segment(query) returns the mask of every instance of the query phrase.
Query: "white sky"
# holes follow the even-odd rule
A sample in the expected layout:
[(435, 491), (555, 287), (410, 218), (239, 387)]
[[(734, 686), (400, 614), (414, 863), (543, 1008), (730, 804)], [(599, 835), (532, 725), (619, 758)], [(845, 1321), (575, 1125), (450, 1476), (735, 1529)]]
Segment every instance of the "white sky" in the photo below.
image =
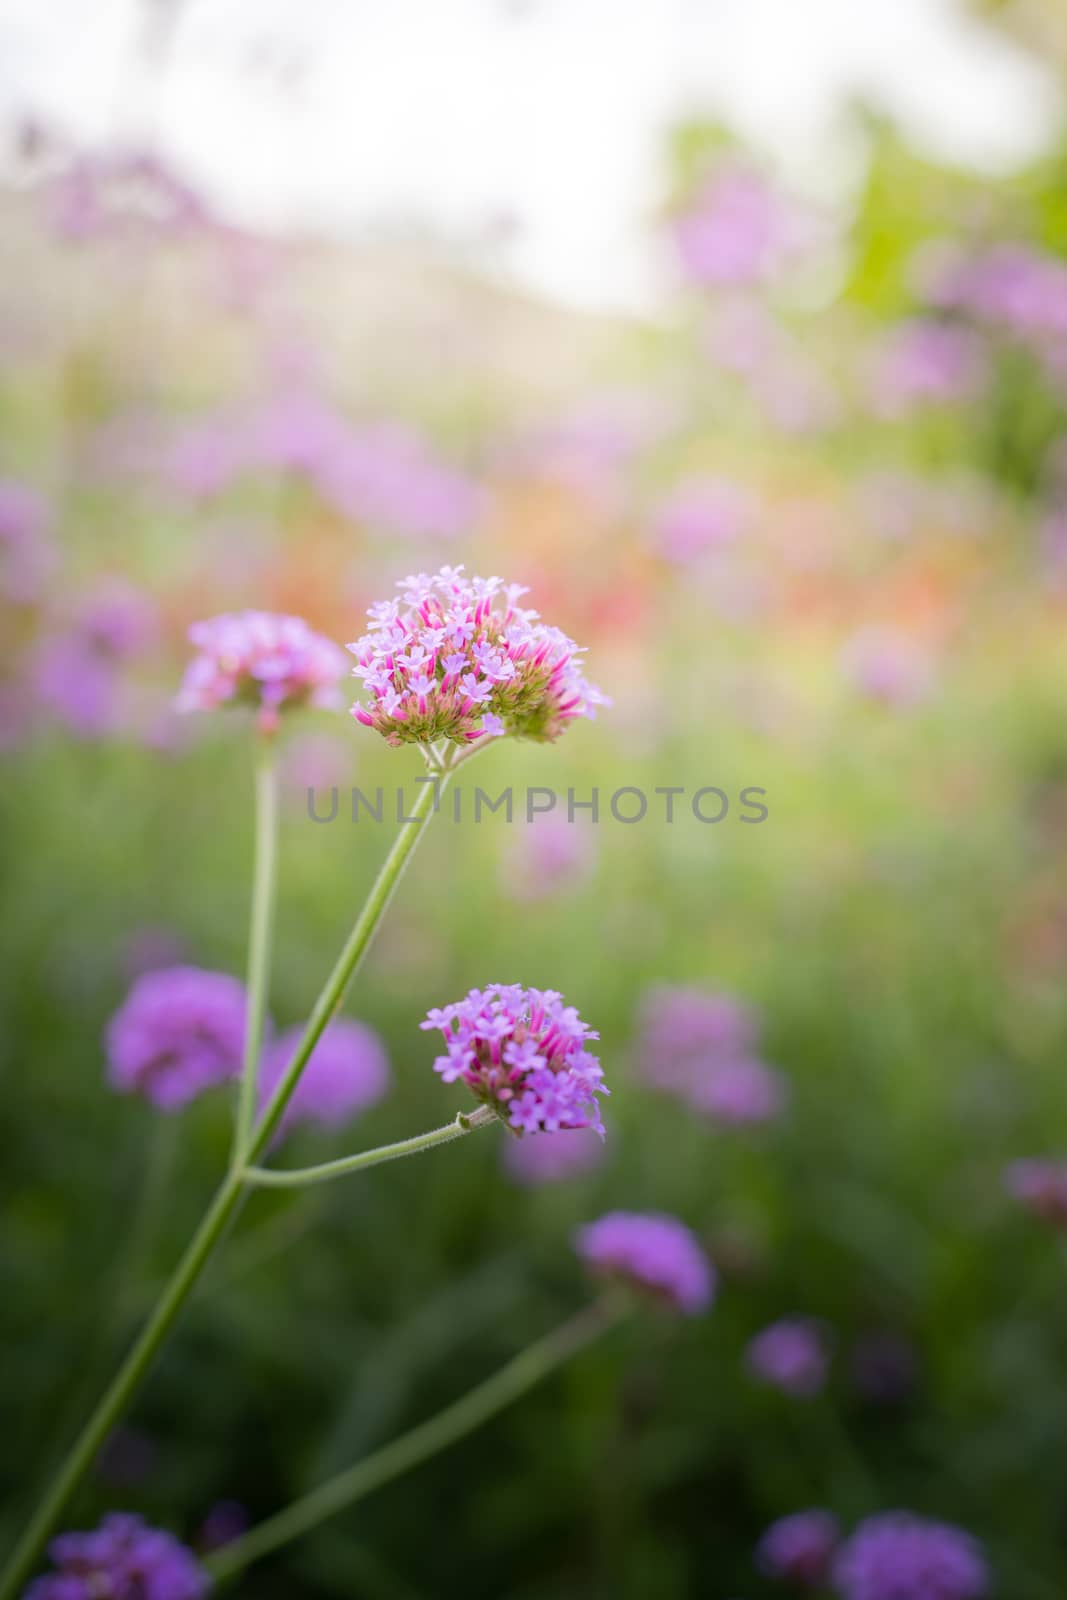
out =
[(507, 270), (534, 290), (591, 306), (643, 306), (656, 292), (658, 263), (643, 226), (660, 193), (662, 132), (682, 110), (703, 109), (724, 118), (808, 186), (832, 196), (855, 170), (856, 148), (840, 131), (849, 100), (860, 92), (895, 114), (931, 152), (996, 172), (1025, 159), (1042, 145), (1059, 111), (1056, 88), (1038, 64), (960, 15), (952, 0), (184, 0), (162, 77), (150, 78), (143, 65), (144, 0), (0, 0), (0, 119), (32, 110), (90, 142), (145, 129), (219, 202), (243, 220), (351, 232), (388, 223), (413, 222), (470, 242), (484, 237), (493, 217), (512, 216), (519, 226), (507, 249)]

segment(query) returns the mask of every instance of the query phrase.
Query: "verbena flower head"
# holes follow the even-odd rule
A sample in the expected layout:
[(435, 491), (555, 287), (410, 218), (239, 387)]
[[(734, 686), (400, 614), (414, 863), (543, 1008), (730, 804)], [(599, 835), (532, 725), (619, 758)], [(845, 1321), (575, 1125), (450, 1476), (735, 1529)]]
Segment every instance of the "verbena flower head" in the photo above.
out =
[(979, 1543), (965, 1532), (951, 1526), (922, 1519), (908, 1512), (889, 1512), (872, 1517), (862, 1523), (843, 1548), (834, 1567), (834, 1580), (844, 1600), (981, 1600), (989, 1591), (988, 1569)]
[(1067, 1162), (1033, 1158), (1016, 1161), (1009, 1166), (1004, 1175), (1005, 1186), (1013, 1197), (1040, 1219), (1057, 1227), (1067, 1227)]
[(515, 1182), (524, 1186), (539, 1186), (578, 1176), (598, 1165), (603, 1158), (604, 1146), (592, 1128), (562, 1130), (557, 1133), (544, 1133), (536, 1139), (511, 1139), (504, 1141), (502, 1160), (506, 1170)]
[(408, 577), (399, 585), (403, 598), (371, 606), (369, 632), (349, 647), (357, 662), (354, 674), (363, 680), (370, 704), (355, 703), (352, 713), (359, 722), (380, 732), (390, 744), (431, 743), (444, 738), (462, 747), (483, 735), (514, 735), (541, 741), (555, 740), (574, 717), (592, 716), (604, 697), (582, 676), (579, 647), (559, 630), (542, 623), (537, 612), (517, 606), (525, 588), (494, 578), (464, 578), (461, 567), (444, 567), (436, 575)]
[(23, 1600), (133, 1600), (198, 1600), (208, 1592), (209, 1579), (190, 1551), (168, 1532), (148, 1527), (138, 1515), (111, 1513), (95, 1531), (65, 1533), (53, 1541), (49, 1552), (56, 1571), (31, 1583)]
[(825, 1384), (829, 1360), (825, 1336), (819, 1323), (807, 1318), (787, 1318), (771, 1325), (753, 1338), (747, 1347), (746, 1358), (750, 1370), (760, 1379), (796, 1397), (809, 1398), (819, 1393)]
[[(353, 1020), (337, 1019), (327, 1027), (305, 1067), (280, 1124), (283, 1130), (303, 1121), (329, 1128), (340, 1126), (379, 1101), (388, 1090), (390, 1079), (388, 1060), (380, 1037), (370, 1028)], [(264, 1102), (270, 1097), (293, 1058), (304, 1031), (300, 1025), (283, 1033), (264, 1056), (260, 1079), (260, 1096)]]
[(711, 1303), (715, 1284), (714, 1271), (692, 1231), (674, 1217), (659, 1213), (634, 1213), (615, 1211), (579, 1229), (574, 1243), (578, 1254), (597, 1276), (621, 1279), (691, 1316), (700, 1313)]
[(840, 1535), (838, 1522), (832, 1514), (822, 1509), (810, 1509), (779, 1519), (765, 1531), (757, 1546), (756, 1559), (760, 1570), (770, 1577), (780, 1579), (802, 1587), (819, 1588), (826, 1582)]
[(280, 711), (304, 705), (336, 709), (342, 702), (339, 684), (345, 670), (345, 657), (339, 646), (316, 632), (300, 617), (253, 611), (223, 615), (192, 625), (188, 636), (199, 652), (187, 669), (176, 703), (178, 711), (210, 710), (226, 704), (248, 705), (257, 710), (260, 725), (266, 732), (276, 728)]
[(109, 1023), (106, 1038), (110, 1083), (121, 1092), (138, 1092), (165, 1111), (181, 1107), (209, 1088), (240, 1074), (247, 1004), (244, 986), (231, 976), (190, 966), (179, 966), (148, 972), (134, 983), (125, 1002)]
[(446, 1083), (462, 1080), (516, 1132), (525, 1134), (591, 1127), (604, 1135), (597, 1096), (606, 1093), (601, 1066), (585, 1045), (600, 1036), (582, 1022), (575, 1008), (565, 1005), (559, 992), (493, 984), (483, 990), (473, 989), (461, 1002), (431, 1011), (419, 1027), (425, 1030), (441, 1029), (447, 1051), (433, 1065)]

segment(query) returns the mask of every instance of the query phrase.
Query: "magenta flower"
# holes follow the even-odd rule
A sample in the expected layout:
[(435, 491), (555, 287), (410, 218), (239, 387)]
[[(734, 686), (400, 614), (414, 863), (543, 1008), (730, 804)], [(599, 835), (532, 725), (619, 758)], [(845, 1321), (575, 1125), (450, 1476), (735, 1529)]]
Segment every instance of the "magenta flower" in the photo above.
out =
[(198, 1600), (208, 1592), (209, 1579), (190, 1551), (168, 1532), (149, 1527), (137, 1515), (114, 1513), (107, 1516), (96, 1531), (65, 1533), (53, 1541), (49, 1552), (56, 1571), (33, 1582), (25, 1593), (24, 1600), (118, 1600)]
[(819, 1588), (827, 1581), (840, 1534), (837, 1518), (825, 1510), (813, 1509), (799, 1512), (778, 1520), (765, 1531), (757, 1546), (756, 1557), (760, 1570), (770, 1577), (783, 1580), (801, 1587)]
[(147, 972), (134, 983), (123, 1005), (108, 1024), (106, 1039), (110, 1083), (121, 1093), (139, 1092), (161, 1109), (169, 1111), (183, 1106), (209, 1088), (240, 1075), (245, 1030), (246, 996), (243, 985), (228, 975), (191, 966), (180, 966)]
[[(390, 1071), (385, 1049), (378, 1035), (363, 1023), (341, 1018), (329, 1024), (306, 1065), (289, 1102), (280, 1125), (284, 1131), (303, 1121), (327, 1128), (339, 1127), (383, 1098), (390, 1084)], [(259, 1084), (262, 1103), (269, 1099), (293, 1057), (305, 1029), (300, 1025), (284, 1032), (264, 1055)]]
[(497, 579), (462, 578), (462, 568), (446, 567), (432, 577), (421, 575), (403, 580), (404, 599), (378, 603), (370, 609), (370, 632), (349, 647), (357, 660), (355, 675), (362, 678), (371, 703), (352, 706), (357, 721), (382, 733), (390, 744), (431, 743), (442, 738), (462, 746), (484, 735), (506, 733), (542, 741), (555, 740), (572, 718), (592, 715), (605, 698), (585, 680), (580, 667), (581, 650), (559, 630), (541, 623), (536, 612), (516, 606), (525, 589)]
[(791, 260), (809, 248), (815, 236), (811, 217), (754, 169), (738, 162), (724, 162), (705, 184), (689, 208), (674, 219), (674, 238), (683, 272), (690, 281), (707, 288), (741, 287), (767, 282)]
[(786, 1088), (781, 1075), (757, 1059), (743, 1057), (708, 1063), (689, 1087), (687, 1101), (693, 1108), (706, 1114), (721, 1126), (736, 1127), (753, 1126), (773, 1121), (781, 1117), (786, 1105)]
[(0, 479), (0, 596), (16, 604), (31, 604), (39, 598), (44, 584), (56, 566), (56, 555), (48, 532), (49, 510), (44, 500), (31, 488), (14, 480)]
[(985, 377), (984, 349), (979, 335), (966, 327), (932, 320), (916, 320), (898, 325), (883, 338), (877, 351), (871, 376), (873, 402), (878, 413), (888, 418), (901, 417), (917, 406), (944, 404), (970, 399), (977, 393)]
[(510, 1177), (518, 1184), (530, 1187), (556, 1182), (577, 1176), (597, 1166), (603, 1158), (604, 1146), (593, 1128), (565, 1129), (555, 1133), (544, 1133), (536, 1139), (510, 1139), (503, 1142), (503, 1164)]
[(746, 1351), (746, 1362), (752, 1373), (765, 1382), (795, 1397), (812, 1398), (824, 1388), (828, 1370), (829, 1356), (825, 1336), (819, 1323), (807, 1318), (791, 1318), (782, 1320), (769, 1326), (751, 1340)]
[(524, 989), (517, 985), (490, 985), (484, 990), (472, 990), (463, 1001), (430, 1012), (420, 1026), (424, 1030), (441, 1029), (447, 1050), (433, 1065), (446, 1083), (462, 1080), (516, 1132), (522, 1134), (591, 1128), (604, 1135), (597, 1096), (607, 1093), (600, 1064), (585, 1045), (600, 1036), (583, 1023), (574, 1007), (565, 1006), (559, 992)]
[(597, 1276), (622, 1280), (691, 1316), (700, 1313), (712, 1302), (715, 1285), (715, 1273), (692, 1231), (674, 1217), (659, 1213), (631, 1213), (616, 1210), (579, 1229), (574, 1242), (578, 1254)]
[(844, 1600), (979, 1600), (989, 1592), (989, 1574), (980, 1544), (971, 1536), (955, 1527), (925, 1520), (907, 1512), (887, 1512), (865, 1520), (845, 1544), (834, 1567), (833, 1576)]
[(1031, 1158), (1014, 1162), (1005, 1170), (1004, 1181), (1008, 1192), (1032, 1213), (1043, 1221), (1058, 1227), (1067, 1227), (1067, 1162)]
[(569, 821), (566, 816), (555, 812), (538, 816), (509, 837), (501, 868), (502, 885), (515, 899), (531, 902), (545, 898), (576, 884), (589, 876), (595, 866), (596, 844), (594, 831), (591, 827)]
[(209, 710), (225, 704), (248, 705), (257, 710), (259, 725), (266, 732), (275, 730), (281, 710), (304, 705), (336, 709), (341, 703), (339, 683), (345, 669), (345, 658), (340, 648), (320, 634), (315, 633), (303, 619), (291, 616), (249, 611), (216, 617), (193, 625), (188, 636), (200, 652), (188, 667), (175, 704), (179, 711)]

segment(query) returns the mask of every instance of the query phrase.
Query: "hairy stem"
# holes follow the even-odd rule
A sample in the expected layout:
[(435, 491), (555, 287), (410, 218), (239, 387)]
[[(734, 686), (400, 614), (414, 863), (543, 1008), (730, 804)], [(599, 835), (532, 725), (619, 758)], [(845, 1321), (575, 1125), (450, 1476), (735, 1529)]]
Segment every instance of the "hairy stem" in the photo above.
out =
[(478, 1128), (499, 1120), (495, 1113), (485, 1107), (480, 1107), (468, 1116), (461, 1113), (450, 1123), (421, 1135), (311, 1167), (296, 1169), (245, 1168), (243, 1174), (244, 1181), (251, 1185), (263, 1187), (302, 1187), (324, 1182), (384, 1163), (418, 1153), (461, 1138)]

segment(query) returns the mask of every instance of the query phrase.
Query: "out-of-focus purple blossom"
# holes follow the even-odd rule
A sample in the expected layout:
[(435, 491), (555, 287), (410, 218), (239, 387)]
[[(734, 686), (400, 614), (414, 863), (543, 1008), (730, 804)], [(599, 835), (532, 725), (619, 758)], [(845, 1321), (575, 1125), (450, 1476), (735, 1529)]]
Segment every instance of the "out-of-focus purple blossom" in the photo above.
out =
[(814, 235), (811, 217), (754, 169), (733, 161), (723, 162), (702, 187), (692, 204), (673, 220), (673, 236), (683, 272), (690, 281), (707, 288), (736, 288), (767, 282), (799, 255), (810, 249)]
[(191, 1552), (169, 1533), (149, 1527), (136, 1515), (111, 1513), (94, 1532), (67, 1532), (53, 1541), (49, 1552), (55, 1571), (30, 1583), (23, 1600), (116, 1600), (199, 1600), (208, 1593), (209, 1580)]
[(157, 634), (157, 611), (149, 596), (122, 578), (103, 579), (69, 608), (60, 631), (41, 639), (33, 659), (33, 681), (37, 701), (74, 732), (84, 737), (102, 737), (130, 723), (132, 704), (126, 668), (145, 651)]
[(972, 329), (930, 319), (917, 319), (895, 327), (883, 336), (876, 351), (870, 377), (872, 403), (877, 413), (889, 419), (904, 416), (918, 406), (950, 404), (972, 399), (982, 386), (986, 372), (985, 352), (980, 338)]
[(743, 533), (751, 520), (753, 512), (753, 497), (742, 487), (729, 481), (709, 478), (694, 478), (683, 483), (657, 508), (652, 521), (653, 536), (659, 549), (672, 561), (687, 562), (731, 544)]
[(175, 703), (179, 711), (211, 710), (226, 704), (251, 706), (257, 710), (259, 726), (266, 732), (277, 727), (280, 711), (305, 706), (335, 709), (343, 703), (339, 685), (346, 668), (342, 650), (298, 617), (249, 611), (216, 617), (193, 625), (188, 636), (199, 652), (188, 667)]
[(441, 1030), (447, 1050), (433, 1064), (445, 1083), (462, 1080), (516, 1132), (526, 1134), (588, 1128), (604, 1134), (597, 1097), (606, 1093), (601, 1066), (585, 1046), (599, 1037), (557, 991), (528, 990), (516, 985), (491, 985), (483, 990), (472, 990), (462, 1001), (431, 1011), (420, 1025), (423, 1030)]
[(829, 1355), (825, 1333), (819, 1323), (810, 1318), (788, 1318), (770, 1325), (751, 1340), (746, 1348), (746, 1362), (751, 1372), (765, 1382), (795, 1397), (810, 1398), (822, 1391), (828, 1374)]
[(385, 530), (412, 536), (454, 537), (470, 529), (481, 515), (481, 496), (472, 481), (460, 470), (437, 457), (415, 431), (394, 423), (384, 423), (353, 431), (339, 447), (320, 464), (315, 477), (320, 493), (342, 514)]
[(690, 1105), (724, 1126), (758, 1125), (776, 1120), (783, 1114), (787, 1101), (786, 1085), (780, 1074), (756, 1058), (738, 1057), (707, 1063), (700, 1073), (695, 1075), (686, 1096)]
[[(325, 1128), (340, 1127), (381, 1100), (390, 1086), (389, 1062), (380, 1037), (369, 1026), (341, 1017), (328, 1025), (303, 1071), (280, 1123), (283, 1132), (300, 1123), (313, 1123)], [(265, 1105), (292, 1060), (305, 1029), (298, 1026), (284, 1032), (265, 1054), (260, 1075), (260, 1099)]]
[(1067, 263), (1024, 243), (1007, 243), (980, 250), (943, 246), (934, 253), (928, 248), (917, 265), (926, 297), (935, 305), (967, 312), (1037, 346), (1043, 339), (1067, 337)]
[(508, 450), (505, 465), (514, 465), (572, 487), (612, 507), (617, 503), (627, 472), (641, 453), (665, 435), (676, 421), (671, 407), (660, 397), (647, 391), (616, 391), (593, 396), (578, 407), (531, 432)]
[(508, 835), (507, 850), (502, 862), (501, 876), (504, 887), (513, 898), (530, 902), (550, 896), (587, 878), (595, 865), (596, 843), (593, 829), (554, 812), (537, 816), (533, 822), (525, 824), (516, 832)]
[(354, 673), (363, 680), (371, 706), (357, 702), (351, 710), (359, 722), (380, 732), (391, 745), (446, 739), (460, 746), (501, 732), (544, 742), (556, 739), (574, 717), (592, 717), (605, 697), (582, 676), (580, 648), (562, 632), (541, 622), (538, 613), (516, 604), (526, 589), (497, 579), (463, 578), (461, 568), (445, 567), (432, 577), (420, 574), (402, 581), (403, 599), (377, 603), (370, 610), (370, 632), (348, 647), (358, 661)]
[(244, 1535), (250, 1526), (250, 1518), (247, 1510), (239, 1501), (228, 1499), (216, 1502), (208, 1511), (194, 1541), (198, 1550), (205, 1554), (209, 1554), (226, 1546)]
[(186, 965), (150, 971), (136, 980), (122, 1006), (108, 1024), (106, 1039), (110, 1083), (120, 1092), (141, 1094), (166, 1112), (181, 1107), (208, 1089), (240, 1075), (246, 1021), (246, 996), (243, 984), (225, 974)]
[(656, 985), (648, 991), (640, 1008), (637, 1048), (638, 1065), (642, 1078), (654, 1088), (679, 1096), (691, 1108), (727, 1127), (775, 1121), (786, 1108), (786, 1085), (780, 1074), (757, 1058), (758, 1024), (752, 1009), (728, 995), (686, 986)]
[(756, 1558), (759, 1568), (769, 1577), (782, 1580), (802, 1588), (819, 1588), (827, 1581), (840, 1536), (839, 1521), (829, 1512), (822, 1509), (809, 1509), (779, 1519), (765, 1531), (757, 1547)]
[(583, 1174), (601, 1163), (604, 1153), (603, 1142), (592, 1129), (566, 1129), (556, 1133), (542, 1133), (535, 1139), (509, 1139), (504, 1142), (502, 1161), (508, 1175), (518, 1184), (529, 1187), (553, 1183)]
[(916, 705), (928, 696), (934, 684), (933, 662), (929, 651), (911, 635), (890, 627), (870, 626), (858, 630), (846, 644), (841, 655), (842, 668), (854, 687), (867, 698), (888, 707), (903, 709)]
[(843, 1547), (834, 1565), (833, 1578), (844, 1600), (981, 1600), (989, 1591), (989, 1572), (980, 1543), (968, 1534), (952, 1526), (922, 1519), (909, 1512), (895, 1511), (874, 1516), (861, 1523)]
[(706, 1309), (714, 1296), (715, 1272), (692, 1231), (674, 1217), (659, 1213), (633, 1213), (616, 1210), (579, 1229), (574, 1242), (578, 1254), (598, 1277), (621, 1279), (686, 1314), (695, 1315)]
[(851, 1354), (850, 1367), (852, 1384), (858, 1395), (874, 1406), (894, 1406), (906, 1401), (914, 1391), (918, 1377), (919, 1365), (916, 1349), (910, 1340), (893, 1331), (883, 1330), (867, 1334), (858, 1339)]
[(1032, 1158), (1015, 1161), (1005, 1170), (1004, 1181), (1008, 1192), (1022, 1205), (1041, 1220), (1057, 1227), (1067, 1227), (1067, 1161)]
[(15, 480), (0, 478), (0, 596), (13, 603), (21, 605), (34, 603), (40, 598), (43, 587), (56, 567), (56, 554), (49, 535), (49, 508), (38, 492)]

